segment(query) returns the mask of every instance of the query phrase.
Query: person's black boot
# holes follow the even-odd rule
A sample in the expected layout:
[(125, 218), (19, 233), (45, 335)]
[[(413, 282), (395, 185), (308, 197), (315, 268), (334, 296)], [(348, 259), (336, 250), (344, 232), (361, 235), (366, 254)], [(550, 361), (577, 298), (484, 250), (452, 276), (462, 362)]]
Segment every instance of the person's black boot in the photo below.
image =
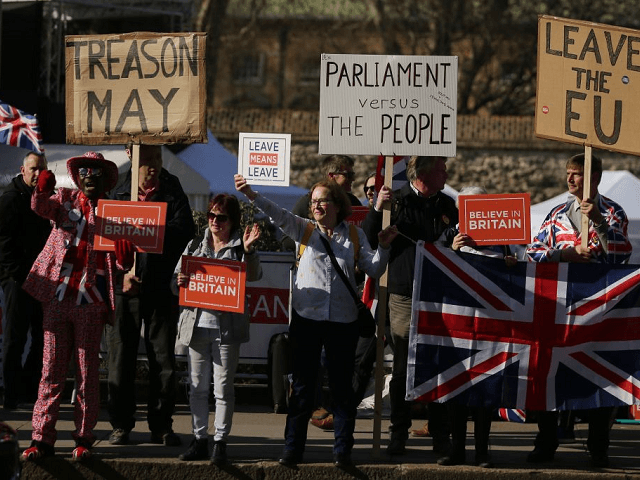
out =
[(209, 454), (208, 449), (208, 439), (206, 438), (200, 439), (194, 438), (190, 444), (189, 448), (183, 453), (179, 455), (178, 459), (185, 461), (189, 461), (202, 460), (207, 459)]
[(227, 464), (226, 442), (220, 441), (215, 441), (214, 443), (213, 450), (211, 458), (211, 463), (217, 466), (221, 466)]

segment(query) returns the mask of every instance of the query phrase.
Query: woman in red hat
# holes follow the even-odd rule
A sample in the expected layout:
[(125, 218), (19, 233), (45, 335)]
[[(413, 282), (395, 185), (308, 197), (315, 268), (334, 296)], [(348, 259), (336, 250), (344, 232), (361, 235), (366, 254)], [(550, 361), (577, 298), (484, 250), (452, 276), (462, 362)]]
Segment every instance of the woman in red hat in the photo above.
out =
[(52, 221), (53, 227), (47, 243), (35, 262), (23, 286), (27, 292), (42, 303), (44, 336), (43, 371), (32, 419), (32, 445), (22, 453), (22, 460), (29, 461), (53, 455), (57, 433), (55, 427), (69, 363), (72, 355), (76, 363), (77, 386), (74, 417), (76, 430), (72, 433), (77, 445), (72, 454), (74, 460), (88, 459), (94, 439), (93, 429), (96, 425), (100, 406), (99, 391), (99, 346), (103, 327), (114, 308), (114, 277), (117, 270), (125, 271), (132, 267), (135, 247), (128, 240), (117, 240), (115, 253), (97, 251), (93, 249), (97, 201), (116, 185), (118, 175), (117, 166), (99, 153), (87, 152), (82, 156), (68, 159), (67, 170), (78, 189), (60, 188), (53, 194), (56, 181), (53, 172), (46, 170), (41, 173), (31, 201), (31, 208), (39, 215)]

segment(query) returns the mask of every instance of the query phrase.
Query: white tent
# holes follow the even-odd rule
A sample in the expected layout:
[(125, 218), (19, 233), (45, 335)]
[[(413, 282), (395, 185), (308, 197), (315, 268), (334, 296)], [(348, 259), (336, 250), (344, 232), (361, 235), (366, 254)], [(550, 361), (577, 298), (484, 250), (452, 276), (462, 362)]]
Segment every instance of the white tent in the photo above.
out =
[[(598, 189), (599, 193), (611, 199), (623, 207), (629, 219), (628, 234), (633, 247), (633, 252), (630, 260), (631, 264), (640, 264), (640, 180), (627, 170), (620, 171), (604, 171)], [(531, 231), (532, 237), (536, 235), (547, 214), (555, 207), (567, 201), (569, 195), (566, 192), (541, 203), (531, 206)]]
[[(208, 135), (208, 144), (193, 144), (177, 154), (180, 159), (208, 180), (210, 189), (213, 194), (224, 193), (237, 194), (234, 185), (233, 176), (238, 170), (238, 158), (223, 147), (209, 130)], [(289, 187), (253, 186), (254, 190), (262, 194), (284, 208), (291, 210), (299, 198), (309, 190), (291, 185)], [(245, 198), (241, 195), (237, 195), (241, 199)]]
[[(52, 170), (56, 176), (57, 186), (72, 188), (76, 188), (67, 173), (66, 162), (69, 158), (81, 155), (88, 151), (95, 151), (103, 154), (108, 159), (116, 163), (122, 180), (130, 168), (130, 163), (122, 145), (102, 145), (98, 146), (53, 144), (44, 144), (44, 148), (48, 163), (48, 168)], [(183, 162), (167, 148), (162, 147), (163, 165), (169, 172), (179, 177), (183, 188), (189, 198), (191, 207), (197, 210), (206, 210), (209, 194), (209, 186), (207, 180)], [(4, 189), (19, 172), (22, 161), (28, 150), (0, 144), (0, 190)]]

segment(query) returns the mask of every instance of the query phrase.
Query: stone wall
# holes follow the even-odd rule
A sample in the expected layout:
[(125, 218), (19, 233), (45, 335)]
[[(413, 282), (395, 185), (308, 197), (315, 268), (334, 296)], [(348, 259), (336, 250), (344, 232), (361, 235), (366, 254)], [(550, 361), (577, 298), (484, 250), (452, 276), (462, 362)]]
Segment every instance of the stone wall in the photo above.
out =
[[(457, 157), (448, 161), (449, 185), (457, 190), (464, 186), (477, 185), (485, 187), (489, 193), (509, 193), (530, 192), (533, 205), (565, 191), (565, 162), (570, 156), (584, 150), (580, 146), (536, 138), (534, 132), (534, 117), (488, 117), (459, 115), (457, 125)], [(210, 114), (209, 121), (213, 132), (225, 147), (236, 154), (238, 149), (238, 132), (255, 132), (292, 133), (291, 172), (291, 183), (307, 188), (323, 177), (319, 164), (323, 156), (317, 154), (317, 113), (286, 110), (227, 110), (216, 110)], [(594, 150), (594, 154), (602, 158), (604, 170), (628, 170), (640, 178), (640, 157)], [(376, 169), (377, 156), (358, 156), (355, 161), (356, 180), (353, 187), (354, 194), (362, 198), (362, 185), (369, 173)]]
[[(458, 191), (464, 186), (477, 185), (482, 186), (490, 193), (515, 193), (530, 192), (532, 204), (538, 203), (566, 191), (565, 170), (566, 160), (575, 153), (581, 153), (580, 147), (567, 151), (459, 149), (456, 158), (449, 159), (447, 166), (449, 176), (447, 183)], [(317, 143), (292, 145), (292, 159), (291, 182), (296, 185), (308, 188), (323, 177), (320, 167), (321, 156), (317, 152)], [(640, 178), (640, 158), (603, 151), (593, 152), (603, 160), (603, 169), (608, 170), (628, 170)], [(359, 197), (363, 197), (362, 189), (364, 181), (370, 172), (376, 171), (377, 157), (371, 156), (357, 156), (355, 165), (356, 179), (353, 185), (353, 193)], [(228, 149), (236, 154), (238, 145), (231, 142), (223, 142)]]

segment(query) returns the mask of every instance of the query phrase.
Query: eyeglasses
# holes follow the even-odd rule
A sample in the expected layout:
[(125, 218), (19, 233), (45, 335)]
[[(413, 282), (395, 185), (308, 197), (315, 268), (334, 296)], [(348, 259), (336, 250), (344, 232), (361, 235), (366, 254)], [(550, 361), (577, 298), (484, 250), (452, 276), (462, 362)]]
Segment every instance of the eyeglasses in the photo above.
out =
[(81, 167), (83, 168), (79, 168), (78, 173), (81, 178), (85, 178), (89, 176), (100, 177), (102, 174), (102, 168), (100, 167)]
[(228, 221), (229, 220), (229, 216), (225, 214), (216, 214), (208, 211), (207, 216), (208, 220), (212, 221), (216, 220), (220, 223), (224, 223)]
[(371, 191), (375, 191), (375, 185), (370, 185), (372, 186), (366, 186), (364, 187), (364, 191), (365, 193)]
[(342, 175), (346, 178), (352, 180), (356, 179), (355, 178), (355, 172), (351, 171), (335, 171), (337, 172), (332, 172), (333, 175)]
[(310, 205), (312, 206), (321, 205), (327, 206), (326, 205), (333, 202), (333, 200), (325, 198), (321, 198), (323, 199), (314, 199), (310, 201)]

